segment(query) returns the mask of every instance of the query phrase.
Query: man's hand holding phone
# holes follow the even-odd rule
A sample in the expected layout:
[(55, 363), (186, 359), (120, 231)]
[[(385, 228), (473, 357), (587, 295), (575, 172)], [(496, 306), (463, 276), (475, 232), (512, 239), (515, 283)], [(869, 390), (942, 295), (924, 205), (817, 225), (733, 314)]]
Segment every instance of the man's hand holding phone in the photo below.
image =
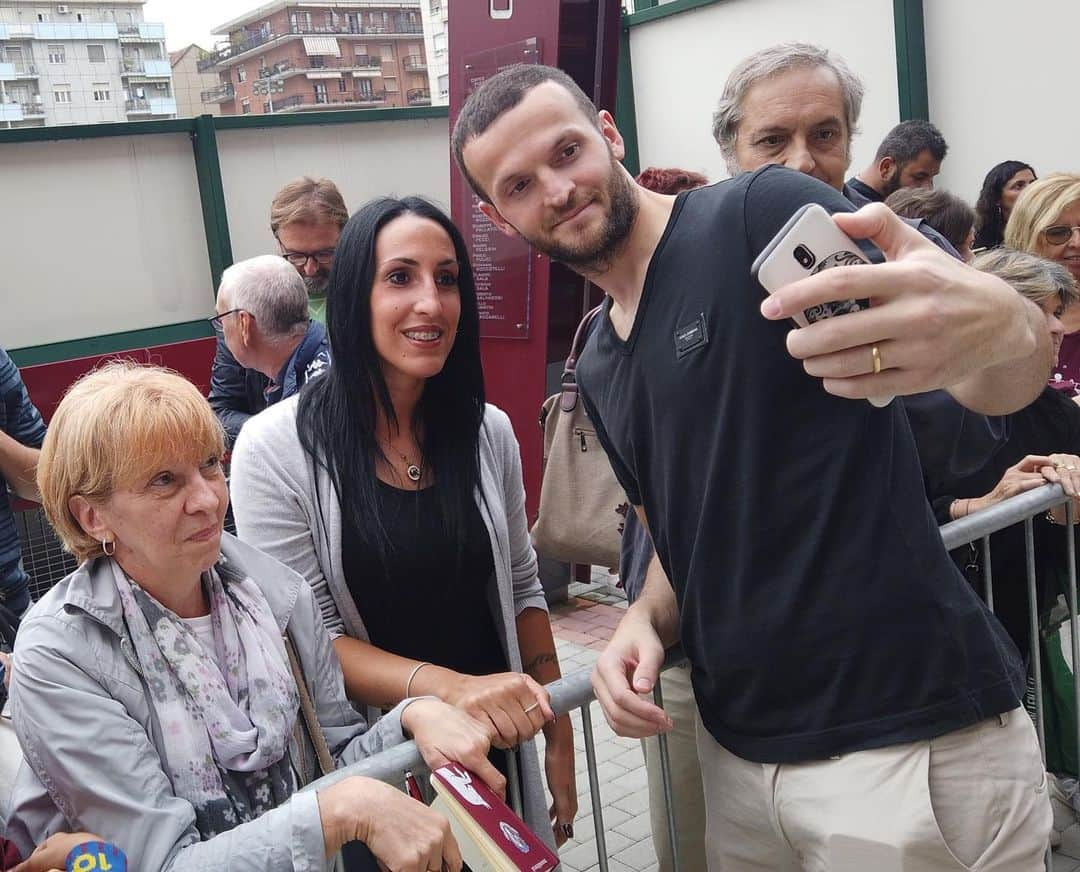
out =
[(870, 299), (869, 309), (818, 321), (788, 334), (787, 350), (803, 363), (808, 374), (824, 379), (824, 389), (835, 395), (850, 398), (913, 394), (945, 387), (966, 407), (987, 414), (1005, 414), (1027, 405), (1037, 395), (1049, 372), (1053, 352), (1042, 312), (1000, 279), (975, 270), (939, 250), (881, 204), (872, 204), (857, 212), (832, 215), (837, 226), (854, 239), (869, 238), (885, 255), (887, 262), (869, 268), (824, 270), (776, 290), (761, 303), (762, 314), (773, 321), (792, 317), (814, 307), (851, 300)]

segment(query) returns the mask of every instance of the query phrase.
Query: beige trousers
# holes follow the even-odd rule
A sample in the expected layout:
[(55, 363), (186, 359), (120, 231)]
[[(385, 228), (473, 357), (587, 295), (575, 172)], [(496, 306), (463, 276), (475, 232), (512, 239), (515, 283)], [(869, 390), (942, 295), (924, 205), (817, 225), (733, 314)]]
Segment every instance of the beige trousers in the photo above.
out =
[[(698, 716), (690, 678), (690, 666), (672, 667), (661, 674), (661, 685), (665, 710), (674, 722), (674, 729), (667, 734), (669, 756), (671, 767), (675, 822), (681, 872), (706, 872), (706, 862), (704, 842), (705, 826), (705, 809), (696, 737)], [(653, 737), (642, 741), (648, 778), (651, 833), (659, 864), (659, 872), (674, 872), (674, 863), (668, 828), (658, 741)]]
[(1041, 872), (1052, 820), (1046, 780), (1033, 724), (1021, 707), (1012, 711), (935, 739), (860, 752), (818, 762), (779, 765), (750, 763), (727, 752), (699, 723), (698, 740), (708, 821), (706, 844), (710, 872), (961, 872)]

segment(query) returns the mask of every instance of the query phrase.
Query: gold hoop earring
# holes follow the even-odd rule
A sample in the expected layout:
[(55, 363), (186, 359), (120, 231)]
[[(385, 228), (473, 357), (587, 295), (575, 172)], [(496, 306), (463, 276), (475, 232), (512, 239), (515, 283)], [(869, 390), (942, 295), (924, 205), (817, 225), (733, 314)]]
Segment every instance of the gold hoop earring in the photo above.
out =
[(102, 549), (105, 555), (112, 557), (115, 553), (115, 541), (103, 539), (101, 542)]

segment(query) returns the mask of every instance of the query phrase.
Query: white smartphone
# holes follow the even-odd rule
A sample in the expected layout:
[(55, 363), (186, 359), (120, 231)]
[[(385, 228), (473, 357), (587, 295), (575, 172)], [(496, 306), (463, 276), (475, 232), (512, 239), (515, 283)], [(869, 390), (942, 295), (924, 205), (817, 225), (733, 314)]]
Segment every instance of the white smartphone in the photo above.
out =
[[(791, 283), (830, 268), (870, 263), (855, 243), (839, 229), (827, 211), (818, 203), (810, 203), (797, 210), (754, 261), (751, 273), (770, 294)], [(800, 328), (819, 320), (859, 311), (869, 306), (867, 301), (847, 300), (826, 303), (812, 307), (794, 315), (793, 319)], [(894, 397), (869, 397), (871, 404), (877, 407), (885, 407)]]

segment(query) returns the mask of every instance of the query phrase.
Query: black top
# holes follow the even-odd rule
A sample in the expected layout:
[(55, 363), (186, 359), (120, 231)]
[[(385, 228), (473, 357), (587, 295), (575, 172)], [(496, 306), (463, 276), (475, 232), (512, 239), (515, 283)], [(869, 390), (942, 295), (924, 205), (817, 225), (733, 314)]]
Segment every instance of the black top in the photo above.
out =
[(855, 176), (845, 182), (843, 194), (858, 208), (873, 202), (883, 202), (885, 198), (878, 191)]
[[(928, 484), (928, 495), (941, 524), (949, 521), (949, 508), (953, 500), (980, 497), (993, 490), (1008, 468), (1030, 454), (1047, 454), (1058, 452), (1080, 454), (1080, 408), (1065, 395), (1048, 386), (1031, 405), (1009, 416), (1009, 434), (1000, 449), (982, 468), (959, 472), (943, 467), (924, 466)], [(1019, 524), (991, 536), (991, 563), (993, 583), (994, 610), (1021, 651), (1027, 653), (1030, 642), (1024, 525)], [(1067, 567), (1065, 530), (1038, 516), (1034, 520), (1037, 590), (1040, 609), (1046, 610), (1064, 589)], [(952, 553), (959, 564), (969, 570), (969, 578), (982, 594), (981, 545), (974, 548), (964, 547)]]
[(378, 480), (379, 511), (394, 548), (388, 557), (388, 578), (384, 575), (378, 554), (366, 545), (349, 522), (343, 519), (342, 544), (344, 575), (372, 644), (401, 656), (428, 661), (466, 674), (481, 675), (507, 671), (507, 659), (496, 626), (489, 597), (494, 581), (494, 564), (491, 539), (479, 510), (474, 502), (465, 520), (464, 549), (459, 567), (457, 543), (451, 540), (441, 524), (436, 485), (418, 491), (402, 490)]
[(834, 398), (787, 353), (784, 340), (792, 324), (766, 321), (758, 310), (766, 291), (749, 275), (752, 261), (798, 207), (815, 200), (831, 212), (852, 210), (839, 192), (810, 177), (775, 165), (679, 196), (649, 268), (629, 340), (619, 340), (606, 314), (578, 364), (578, 383), (588, 412), (629, 499), (644, 506), (656, 549), (677, 594), (682, 642), (692, 664), (694, 689), (704, 724), (717, 741), (741, 757), (760, 762), (793, 762), (933, 737), (1018, 706), (1023, 684), (1023, 670), (1015, 647), (948, 557), (924, 493), (918, 459), (902, 403), (876, 410), (869, 402)]

